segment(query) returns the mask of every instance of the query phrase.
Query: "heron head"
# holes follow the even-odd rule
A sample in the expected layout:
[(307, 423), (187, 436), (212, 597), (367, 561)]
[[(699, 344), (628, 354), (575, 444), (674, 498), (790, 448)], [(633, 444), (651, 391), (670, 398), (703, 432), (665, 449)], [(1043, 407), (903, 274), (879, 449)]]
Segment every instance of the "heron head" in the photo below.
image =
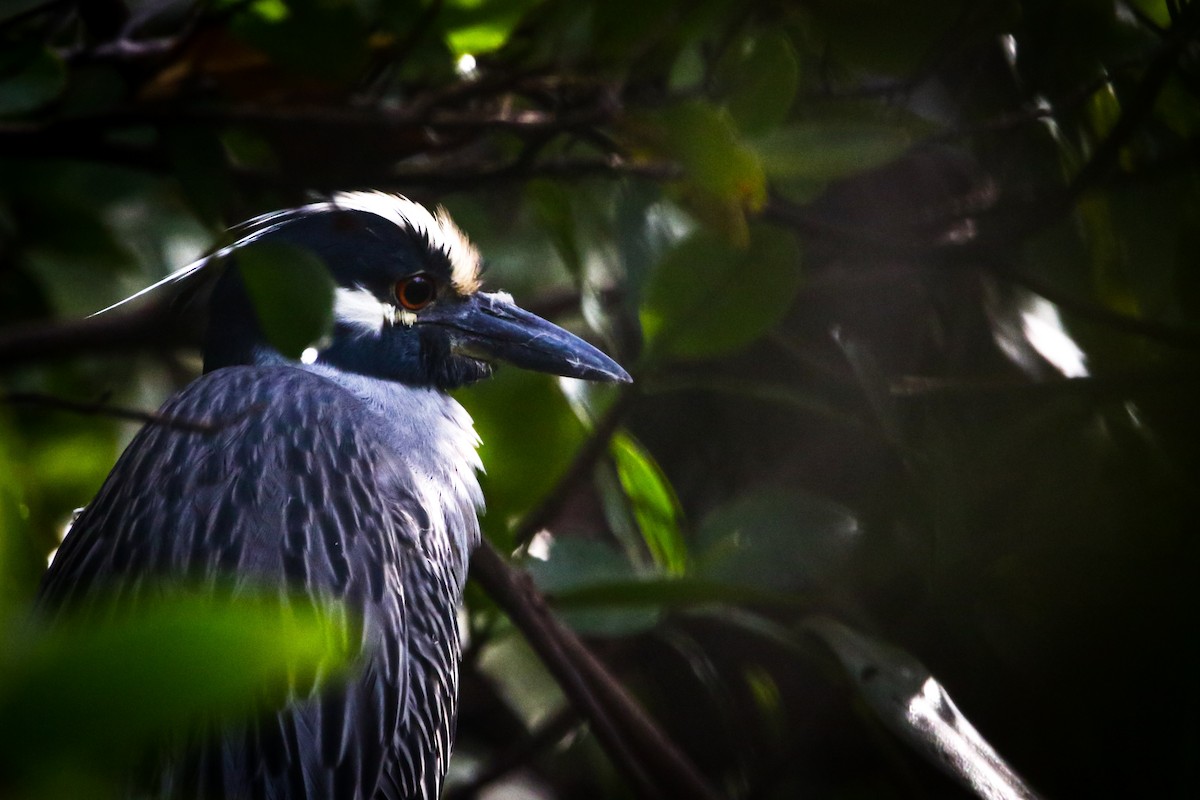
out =
[[(334, 325), (331, 335), (306, 352), (304, 358), (339, 369), (415, 385), (454, 388), (489, 376), (498, 362), (569, 377), (626, 382), (630, 376), (610, 358), (575, 335), (517, 306), (506, 293), (481, 291), (481, 260), (477, 251), (442, 208), (433, 213), (404, 197), (380, 193), (355, 192), (336, 195), (331, 200), (260, 217), (250, 223), (245, 237), (228, 249), (227, 255), (235, 262), (240, 243), (276, 240), (311, 251), (327, 266), (335, 282)], [(205, 369), (278, 359), (259, 329), (237, 270), (226, 270), (213, 293), (205, 349)]]

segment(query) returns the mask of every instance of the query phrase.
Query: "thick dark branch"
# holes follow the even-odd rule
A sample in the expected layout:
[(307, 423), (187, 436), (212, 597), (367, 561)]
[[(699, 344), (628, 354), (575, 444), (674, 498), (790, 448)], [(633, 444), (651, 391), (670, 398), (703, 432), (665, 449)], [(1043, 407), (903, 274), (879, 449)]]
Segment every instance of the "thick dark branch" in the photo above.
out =
[(35, 362), (42, 362), (85, 354), (143, 350), (169, 350), (183, 343), (178, 330), (167, 321), (161, 309), (149, 304), (141, 309), (124, 313), (111, 313), (71, 321), (33, 323), (0, 331), (0, 369)]
[(523, 634), (592, 729), (606, 751), (642, 796), (656, 798), (694, 798), (698, 800), (717, 800), (719, 795), (608, 670), (597, 660), (576, 635), (556, 619), (527, 575), (511, 567), (488, 542), (475, 551), (472, 561), (472, 575)]

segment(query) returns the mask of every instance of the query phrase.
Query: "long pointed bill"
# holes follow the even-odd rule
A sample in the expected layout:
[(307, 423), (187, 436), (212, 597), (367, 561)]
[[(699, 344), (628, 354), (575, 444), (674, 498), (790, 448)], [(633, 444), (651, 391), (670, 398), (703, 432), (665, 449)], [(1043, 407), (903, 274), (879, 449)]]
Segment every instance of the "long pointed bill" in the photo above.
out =
[(506, 295), (478, 292), (461, 304), (450, 305), (426, 312), (419, 324), (434, 324), (451, 330), (451, 346), (455, 352), (484, 361), (504, 361), (519, 367), (568, 377), (599, 381), (630, 382), (631, 378), (623, 368), (605, 354), (575, 335), (515, 305)]

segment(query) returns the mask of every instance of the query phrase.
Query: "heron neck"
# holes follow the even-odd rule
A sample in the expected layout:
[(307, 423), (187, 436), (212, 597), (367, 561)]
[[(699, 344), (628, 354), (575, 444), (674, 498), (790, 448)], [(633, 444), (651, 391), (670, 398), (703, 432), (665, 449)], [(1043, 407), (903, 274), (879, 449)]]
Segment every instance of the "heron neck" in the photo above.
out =
[(397, 459), (408, 468), (413, 487), (426, 510), (441, 509), (441, 515), (433, 515), (429, 546), (446, 552), (455, 565), (454, 573), (461, 587), (466, 578), (467, 560), (481, 537), (477, 514), (483, 510), (484, 501), (477, 474), (483, 467), (477, 451), (480, 441), (468, 412), (448, 394), (435, 388), (418, 387), (337, 369), (321, 362), (306, 365), (289, 362), (295, 367), (307, 370), (333, 381), (360, 399), (367, 408), (378, 416), (391, 433), (389, 443)]

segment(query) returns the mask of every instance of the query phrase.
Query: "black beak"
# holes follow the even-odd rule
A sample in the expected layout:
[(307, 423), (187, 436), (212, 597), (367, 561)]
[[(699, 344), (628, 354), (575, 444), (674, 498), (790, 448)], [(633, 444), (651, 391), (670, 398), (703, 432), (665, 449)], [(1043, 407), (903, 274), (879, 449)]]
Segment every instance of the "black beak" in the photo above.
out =
[(505, 294), (477, 292), (463, 302), (436, 306), (423, 313), (418, 324), (434, 324), (449, 329), (451, 346), (454, 352), (484, 361), (504, 361), (522, 368), (580, 379), (629, 383), (631, 379), (627, 372), (608, 356), (575, 335), (517, 306)]

